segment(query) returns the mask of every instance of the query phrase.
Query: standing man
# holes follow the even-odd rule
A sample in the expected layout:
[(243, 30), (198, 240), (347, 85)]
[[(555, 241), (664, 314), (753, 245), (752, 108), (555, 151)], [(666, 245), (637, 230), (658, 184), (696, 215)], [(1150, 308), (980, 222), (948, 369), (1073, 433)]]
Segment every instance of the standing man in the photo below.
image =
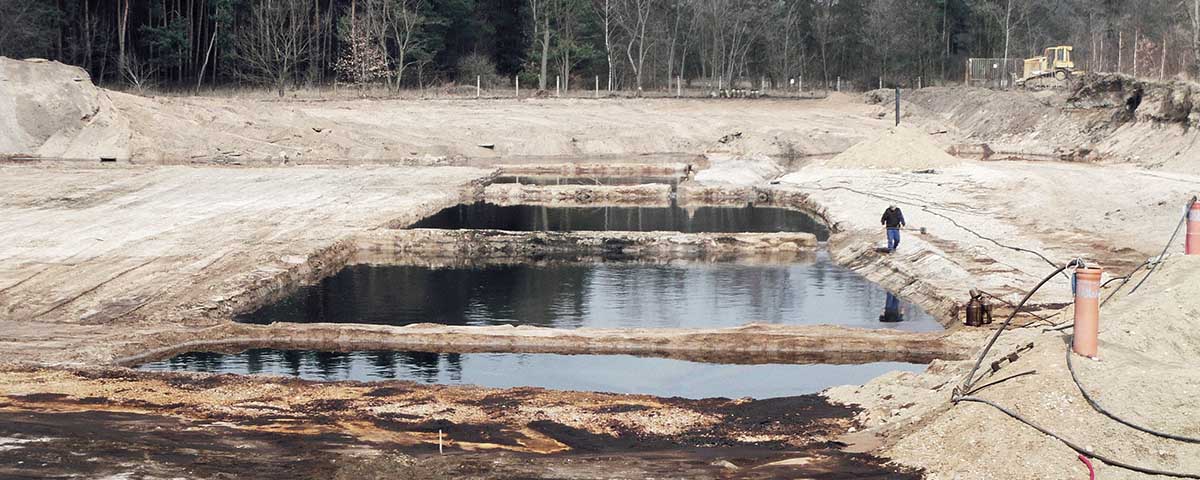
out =
[(889, 253), (894, 252), (900, 243), (900, 229), (906, 225), (902, 212), (896, 205), (892, 204), (886, 209), (881, 218), (881, 224), (885, 226), (887, 234), (888, 246)]

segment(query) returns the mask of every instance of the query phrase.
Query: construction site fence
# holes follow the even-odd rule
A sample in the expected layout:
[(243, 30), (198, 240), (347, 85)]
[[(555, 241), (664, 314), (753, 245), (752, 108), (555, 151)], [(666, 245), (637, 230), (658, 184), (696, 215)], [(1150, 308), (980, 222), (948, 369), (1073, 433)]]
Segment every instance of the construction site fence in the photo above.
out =
[(1022, 59), (1010, 58), (968, 58), (966, 65), (963, 83), (968, 86), (1001, 89), (1013, 87), (1017, 79), (1023, 75), (1024, 63)]

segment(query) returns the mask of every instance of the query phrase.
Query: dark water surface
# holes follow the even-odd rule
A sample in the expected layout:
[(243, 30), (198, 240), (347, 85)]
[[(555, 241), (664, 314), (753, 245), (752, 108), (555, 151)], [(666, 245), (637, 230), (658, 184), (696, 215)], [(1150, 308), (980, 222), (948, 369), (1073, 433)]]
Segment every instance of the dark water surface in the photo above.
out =
[(510, 176), (501, 176), (494, 179), (492, 183), (499, 184), (548, 185), (630, 185), (661, 184), (678, 185), (683, 177), (657, 176), (557, 176), (533, 175), (512, 175)]
[(462, 204), (444, 209), (436, 214), (413, 224), (410, 228), (467, 229), (493, 229), (517, 231), (674, 231), (691, 233), (778, 232), (812, 232), (820, 241), (828, 240), (828, 228), (808, 214), (794, 210), (770, 207), (708, 207), (682, 208), (677, 206), (665, 207), (550, 207), (531, 205), (502, 206), (483, 202)]
[(889, 362), (854, 365), (793, 365), (787, 364), (741, 365), (714, 364), (623, 355), (591, 355), (455, 353), (372, 351), (341, 353), (288, 350), (256, 349), (236, 354), (186, 353), (167, 360), (141, 365), (140, 370), (285, 375), (320, 381), (355, 380), (361, 381), (406, 380), (434, 384), (469, 384), (500, 388), (531, 386), (567, 390), (633, 393), (691, 398), (725, 397), (730, 398), (750, 397), (767, 398), (814, 393), (834, 385), (860, 384), (891, 370), (922, 371), (925, 365)]
[(528, 325), (563, 328), (660, 327), (701, 328), (738, 326), (749, 323), (804, 325), (827, 324), (867, 328), (892, 328), (910, 331), (934, 331), (943, 329), (937, 321), (917, 307), (894, 299), (889, 306), (888, 292), (855, 273), (832, 263), (824, 251), (807, 263), (752, 265), (728, 263), (691, 263), (659, 265), (619, 262), (584, 264), (575, 263), (434, 269), (428, 267), (352, 265), (314, 285), (305, 287), (278, 302), (238, 318), (246, 323), (315, 322), (403, 325), (426, 322), (453, 325)]

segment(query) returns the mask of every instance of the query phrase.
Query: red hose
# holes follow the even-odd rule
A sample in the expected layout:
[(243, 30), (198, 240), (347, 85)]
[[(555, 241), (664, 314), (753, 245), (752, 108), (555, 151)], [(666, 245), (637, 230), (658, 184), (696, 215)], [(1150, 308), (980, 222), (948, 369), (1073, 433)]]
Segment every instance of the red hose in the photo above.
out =
[(1089, 473), (1089, 480), (1095, 480), (1095, 475), (1094, 468), (1090, 460), (1080, 453), (1078, 456), (1079, 460), (1083, 462), (1088, 469)]

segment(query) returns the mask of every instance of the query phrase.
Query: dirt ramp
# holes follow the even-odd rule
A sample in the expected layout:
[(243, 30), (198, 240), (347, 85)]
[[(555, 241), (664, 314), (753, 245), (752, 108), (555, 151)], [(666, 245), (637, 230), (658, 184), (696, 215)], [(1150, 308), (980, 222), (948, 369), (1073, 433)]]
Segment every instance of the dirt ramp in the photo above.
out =
[(86, 71), (77, 67), (41, 60), (16, 60), (0, 56), (0, 157), (20, 157), (25, 156), (55, 158), (97, 159), (101, 157), (127, 158), (128, 123), (114, 108), (106, 93), (94, 85)]

